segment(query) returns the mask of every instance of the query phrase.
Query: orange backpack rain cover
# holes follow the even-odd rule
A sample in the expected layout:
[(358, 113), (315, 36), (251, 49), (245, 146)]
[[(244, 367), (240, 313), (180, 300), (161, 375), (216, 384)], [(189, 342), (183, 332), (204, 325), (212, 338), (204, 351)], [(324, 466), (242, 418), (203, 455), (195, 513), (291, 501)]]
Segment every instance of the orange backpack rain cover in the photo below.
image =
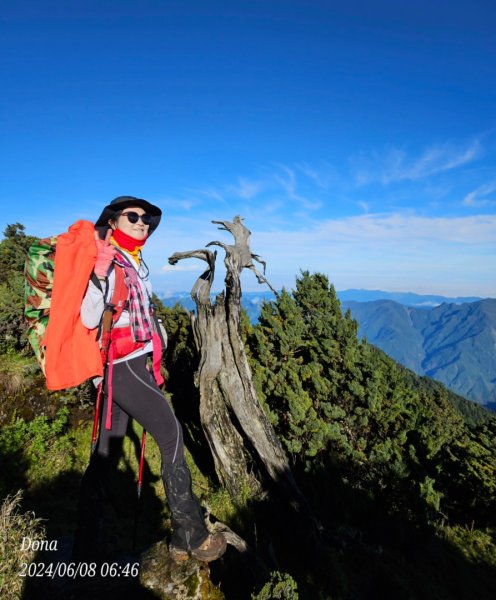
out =
[(97, 251), (94, 236), (94, 225), (90, 221), (80, 220), (73, 224), (67, 232), (58, 236), (55, 257), (53, 287), (48, 325), (43, 343), (46, 348), (46, 357), (45, 370), (47, 387), (51, 390), (58, 390), (76, 386), (91, 377), (104, 375), (99, 345), (96, 340), (97, 330), (88, 330), (81, 322), (80, 309), (95, 262)]

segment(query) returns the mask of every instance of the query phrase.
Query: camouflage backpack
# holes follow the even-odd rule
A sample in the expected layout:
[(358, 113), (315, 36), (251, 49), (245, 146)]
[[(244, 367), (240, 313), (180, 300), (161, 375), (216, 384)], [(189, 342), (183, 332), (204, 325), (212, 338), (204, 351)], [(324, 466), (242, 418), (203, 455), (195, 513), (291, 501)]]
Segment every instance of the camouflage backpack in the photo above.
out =
[[(54, 280), (56, 247), (58, 234), (41, 240), (29, 247), (24, 272), (25, 301), (24, 314), (28, 324), (27, 333), (28, 340), (33, 350), (43, 372), (46, 376), (45, 364), (46, 360), (46, 349), (43, 344), (48, 324), (51, 306)], [(110, 303), (111, 311), (110, 315), (112, 324), (118, 319), (123, 309), (128, 294), (128, 290), (124, 282), (124, 274), (120, 268), (116, 272), (116, 283)], [(100, 284), (93, 272), (90, 277), (98, 288)], [(121, 307), (114, 310), (113, 307)]]
[(27, 336), (42, 369), (45, 374), (45, 350), (42, 343), (48, 324), (54, 275), (54, 267), (57, 236), (51, 236), (34, 244), (29, 248), (25, 268), (25, 307), (24, 312), (28, 325)]

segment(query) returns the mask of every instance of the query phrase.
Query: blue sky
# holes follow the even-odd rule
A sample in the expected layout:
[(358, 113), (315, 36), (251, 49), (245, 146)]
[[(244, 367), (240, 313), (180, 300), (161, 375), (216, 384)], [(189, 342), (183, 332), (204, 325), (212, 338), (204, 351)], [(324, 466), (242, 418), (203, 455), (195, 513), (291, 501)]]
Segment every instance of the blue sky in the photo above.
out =
[[(301, 268), (326, 273), (337, 289), (358, 288), (496, 297), (496, 5), (493, 0), (387, 1), (214, 1), (102, 0), (30, 1), (4, 2), (0, 15), (0, 189), (3, 224), (21, 221), (30, 234), (42, 236), (63, 231), (78, 218), (95, 220), (104, 204), (120, 194), (137, 195), (161, 206), (165, 219), (144, 250), (158, 292), (189, 290), (204, 265), (193, 259), (168, 269), (166, 258), (174, 252), (201, 248), (214, 239), (231, 240), (210, 221), (243, 216), (252, 234), (252, 250), (267, 261), (267, 277), (275, 287), (292, 287)], [(246, 291), (260, 288), (251, 272), (242, 278)], [(222, 287), (221, 259), (215, 289)]]

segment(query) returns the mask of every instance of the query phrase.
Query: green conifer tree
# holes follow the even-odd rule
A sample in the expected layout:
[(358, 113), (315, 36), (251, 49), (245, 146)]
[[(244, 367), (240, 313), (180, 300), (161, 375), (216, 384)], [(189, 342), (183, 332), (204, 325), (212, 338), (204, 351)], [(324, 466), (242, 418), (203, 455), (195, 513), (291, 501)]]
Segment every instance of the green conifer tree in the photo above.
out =
[[(334, 288), (324, 275), (303, 272), (296, 282), (296, 289), (292, 295), (284, 290), (274, 302), (264, 304), (259, 321), (248, 338), (255, 385), (278, 434), (296, 462), (311, 467), (339, 465), (340, 476), (353, 486), (364, 490), (372, 497), (381, 498), (390, 509), (426, 519), (444, 518), (447, 510), (458, 511), (464, 503), (487, 507), (494, 504), (494, 487), (490, 478), (494, 473), (494, 438), (489, 425), (481, 426), (477, 434), (471, 432), (461, 415), (448, 400), (448, 393), (441, 386), (413, 386), (410, 375), (383, 352), (357, 337), (357, 325), (348, 312), (343, 315)], [(455, 486), (462, 504), (449, 498)], [(473, 437), (481, 434), (484, 427), (486, 446)], [(461, 493), (464, 477), (468, 487)], [(486, 499), (475, 501), (476, 494)]]

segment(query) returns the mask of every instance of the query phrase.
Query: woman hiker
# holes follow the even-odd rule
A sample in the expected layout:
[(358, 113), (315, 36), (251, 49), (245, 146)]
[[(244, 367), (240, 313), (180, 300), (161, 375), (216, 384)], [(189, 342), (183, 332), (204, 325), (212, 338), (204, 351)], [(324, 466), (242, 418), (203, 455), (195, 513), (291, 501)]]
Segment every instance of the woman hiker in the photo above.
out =
[[(102, 502), (109, 493), (105, 491), (112, 454), (112, 446), (120, 445), (127, 429), (129, 417), (135, 419), (156, 441), (161, 453), (162, 467), (161, 473), (172, 517), (172, 535), (169, 549), (172, 558), (177, 561), (188, 559), (189, 555), (206, 562), (216, 560), (226, 551), (226, 541), (221, 533), (210, 534), (207, 530), (200, 505), (192, 490), (190, 472), (185, 460), (182, 428), (160, 389), (159, 359), (161, 352), (159, 333), (150, 306), (152, 292), (148, 269), (141, 255), (142, 248), (160, 223), (161, 210), (145, 200), (121, 195), (106, 206), (95, 224), (95, 236), (97, 247), (96, 263), (81, 308), (81, 321), (89, 329), (100, 328), (105, 309), (110, 302), (118, 304), (113, 311), (113, 324), (110, 335), (106, 372), (103, 384), (104, 396), (99, 438), (89, 466), (83, 478), (81, 492), (79, 521), (74, 550), (74, 559), (80, 559), (93, 550), (90, 530), (97, 528), (102, 516)], [(125, 285), (123, 294), (124, 300), (115, 301), (124, 280)], [(154, 369), (149, 370), (146, 363), (149, 358), (153, 358)], [(105, 332), (100, 335), (101, 344), (105, 342)]]

